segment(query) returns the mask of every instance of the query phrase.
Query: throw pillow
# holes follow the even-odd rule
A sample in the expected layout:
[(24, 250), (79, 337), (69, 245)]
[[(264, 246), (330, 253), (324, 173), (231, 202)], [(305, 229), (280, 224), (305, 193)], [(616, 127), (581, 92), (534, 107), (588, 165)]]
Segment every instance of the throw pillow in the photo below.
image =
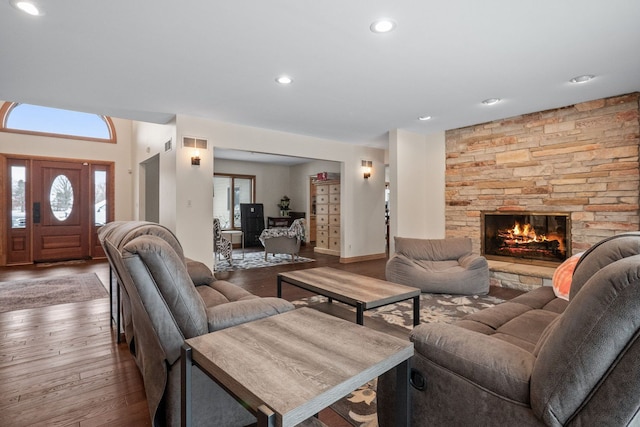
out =
[(567, 300), (569, 300), (570, 289), (574, 270), (580, 258), (584, 252), (582, 252), (572, 256), (563, 262), (555, 271), (552, 280), (552, 284), (555, 295), (560, 298)]

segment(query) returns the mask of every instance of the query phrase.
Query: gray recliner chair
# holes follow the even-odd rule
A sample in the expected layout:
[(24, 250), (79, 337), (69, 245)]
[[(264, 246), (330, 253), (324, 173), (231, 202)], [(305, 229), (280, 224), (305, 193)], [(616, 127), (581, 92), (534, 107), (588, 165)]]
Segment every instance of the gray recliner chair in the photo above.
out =
[[(507, 302), (468, 316), (453, 324), (423, 324), (415, 328), (411, 335), (416, 351), (411, 361), (411, 425), (483, 426), (504, 425), (533, 426), (624, 426), (640, 424), (640, 281), (640, 232), (609, 237), (595, 245), (582, 256), (573, 275), (569, 302), (551, 298), (545, 303), (544, 294), (553, 295), (551, 287), (542, 287)], [(394, 426), (393, 411), (389, 406), (395, 393), (395, 378), (392, 372), (381, 376), (378, 385), (378, 414), (380, 427)]]
[[(185, 260), (171, 243), (175, 237), (170, 231), (159, 225), (146, 223), (133, 228), (141, 228), (132, 239), (111, 239), (121, 234), (116, 230), (106, 231), (102, 240), (112, 266), (116, 270), (128, 297), (132, 335), (135, 342), (135, 358), (143, 377), (150, 414), (155, 426), (180, 425), (180, 349), (186, 339), (243, 323), (292, 310), (295, 306), (285, 300), (277, 298), (260, 298), (229, 282), (214, 279), (209, 283), (194, 284)], [(255, 418), (196, 367), (193, 374), (193, 413), (195, 425), (226, 426), (246, 425), (255, 422)], [(146, 233), (141, 230), (148, 226), (156, 231)], [(124, 223), (114, 226), (131, 228), (132, 224)]]
[(386, 267), (386, 280), (413, 287), (420, 288), (422, 292), (433, 293), (476, 295), (489, 293), (489, 271), (488, 264), (485, 258), (477, 254), (472, 253), (472, 243), (470, 238), (422, 239), (395, 237), (395, 252), (388, 261)]

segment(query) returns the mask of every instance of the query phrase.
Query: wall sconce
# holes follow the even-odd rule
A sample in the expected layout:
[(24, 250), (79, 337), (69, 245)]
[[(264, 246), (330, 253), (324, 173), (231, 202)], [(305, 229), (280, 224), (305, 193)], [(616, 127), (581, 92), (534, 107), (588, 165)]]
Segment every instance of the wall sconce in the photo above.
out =
[(199, 150), (194, 150), (193, 155), (193, 157), (191, 157), (191, 165), (199, 166), (200, 164), (200, 155)]
[(371, 175), (372, 165), (372, 161), (362, 160), (361, 166), (362, 164), (362, 169), (364, 177), (364, 179), (368, 179)]

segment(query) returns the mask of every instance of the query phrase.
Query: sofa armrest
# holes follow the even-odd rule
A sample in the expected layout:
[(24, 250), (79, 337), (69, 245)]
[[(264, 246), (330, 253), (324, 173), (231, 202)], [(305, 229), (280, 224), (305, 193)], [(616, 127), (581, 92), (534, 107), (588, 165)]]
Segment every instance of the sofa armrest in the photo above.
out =
[(215, 279), (214, 275), (210, 269), (204, 263), (190, 259), (185, 257), (185, 262), (187, 269), (187, 271), (191, 279), (195, 286), (207, 285), (214, 281)]
[(219, 330), (278, 314), (292, 310), (296, 307), (284, 299), (272, 297), (266, 297), (264, 298), (248, 299), (221, 304), (213, 307), (208, 307), (206, 310), (209, 332)]
[(475, 384), (476, 386), (499, 395), (507, 399), (529, 405), (530, 396), (530, 379), (534, 364), (535, 358), (532, 354), (510, 343), (479, 333), (452, 325), (439, 323), (417, 325), (412, 332), (411, 339), (414, 343), (416, 351), (434, 363)]
[(458, 261), (461, 266), (467, 269), (475, 269), (488, 268), (488, 264), (486, 258), (480, 255), (470, 253), (459, 258)]

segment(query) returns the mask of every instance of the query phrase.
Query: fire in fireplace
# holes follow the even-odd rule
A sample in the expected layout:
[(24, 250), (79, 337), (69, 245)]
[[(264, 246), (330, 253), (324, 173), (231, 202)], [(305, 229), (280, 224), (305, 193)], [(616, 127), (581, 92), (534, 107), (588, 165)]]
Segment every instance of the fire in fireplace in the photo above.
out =
[(489, 259), (545, 265), (550, 264), (556, 265), (567, 259), (571, 255), (570, 242), (570, 217), (568, 213), (499, 212), (482, 212), (482, 234), (481, 238), (483, 255)]

